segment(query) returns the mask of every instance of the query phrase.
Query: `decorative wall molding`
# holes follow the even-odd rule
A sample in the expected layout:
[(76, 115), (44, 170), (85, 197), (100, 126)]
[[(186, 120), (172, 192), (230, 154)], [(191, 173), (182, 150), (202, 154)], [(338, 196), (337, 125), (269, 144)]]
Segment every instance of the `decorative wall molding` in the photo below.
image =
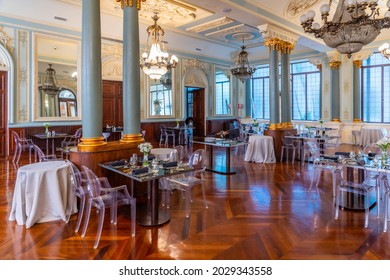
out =
[(18, 30), (17, 35), (17, 42), (18, 46), (17, 51), (17, 59), (18, 63), (17, 68), (17, 91), (18, 93), (16, 97), (17, 113), (17, 122), (29, 122), (29, 110), (30, 106), (29, 97), (31, 95), (30, 78), (30, 46), (29, 33), (24, 30)]
[(13, 39), (8, 36), (1, 28), (1, 25), (0, 28), (0, 44), (2, 44), (8, 51), (11, 55), (14, 53), (14, 43)]

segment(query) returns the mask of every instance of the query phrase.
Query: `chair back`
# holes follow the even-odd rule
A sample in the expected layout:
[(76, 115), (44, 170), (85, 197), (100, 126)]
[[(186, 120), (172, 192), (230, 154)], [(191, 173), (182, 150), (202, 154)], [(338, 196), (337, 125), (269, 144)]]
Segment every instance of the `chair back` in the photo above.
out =
[(381, 155), (382, 153), (382, 151), (380, 147), (375, 143), (371, 143), (367, 145), (363, 148), (363, 152), (364, 154), (375, 153), (377, 155)]
[(198, 149), (191, 154), (189, 161), (189, 166), (197, 170), (205, 169), (207, 164), (206, 153), (204, 149)]
[(46, 161), (46, 156), (44, 152), (36, 145), (34, 143), (33, 148), (36, 154), (37, 155), (40, 162), (45, 161)]
[(14, 131), (12, 131), (15, 144), (18, 145), (20, 144), (20, 136)]
[(178, 145), (173, 148), (176, 149), (176, 160), (179, 162), (183, 162), (184, 156), (184, 146), (180, 145)]
[(289, 138), (284, 136), (292, 136), (292, 133), (288, 131), (287, 131), (283, 133), (283, 136), (281, 140), (283, 145), (286, 146), (288, 146), (293, 147), (295, 142), (295, 139), (293, 138)]
[(74, 135), (74, 137), (79, 138), (81, 138), (82, 134), (82, 128), (78, 128), (80, 129), (77, 129)]
[(82, 169), (85, 174), (87, 182), (87, 189), (90, 196), (90, 197), (95, 198), (100, 196), (101, 194), (101, 190), (102, 188), (101, 183), (96, 174), (86, 166), (82, 166)]

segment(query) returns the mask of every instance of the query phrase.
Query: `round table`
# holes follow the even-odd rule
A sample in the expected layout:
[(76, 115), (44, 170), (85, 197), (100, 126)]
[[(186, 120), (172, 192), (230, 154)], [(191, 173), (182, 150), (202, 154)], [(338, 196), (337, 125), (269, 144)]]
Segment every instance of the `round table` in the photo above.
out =
[(160, 160), (164, 160), (169, 159), (170, 156), (172, 152), (175, 154), (177, 153), (177, 150), (172, 148), (153, 148), (152, 150), (151, 148), (150, 154), (154, 156), (158, 159)]
[[(66, 161), (49, 161), (30, 164), (23, 166), (18, 169), (13, 198), (11, 212), (9, 218), (10, 222), (16, 220), (19, 225), (25, 225), (28, 229), (36, 223), (41, 223), (60, 219), (66, 221), (67, 215), (71, 212), (77, 211), (77, 205), (70, 205), (73, 195), (69, 170), (70, 167)], [(76, 199), (72, 200), (76, 203)]]
[(249, 135), (249, 144), (246, 151), (244, 161), (260, 163), (275, 163), (276, 161), (275, 153), (274, 148), (274, 141), (272, 136), (256, 135)]

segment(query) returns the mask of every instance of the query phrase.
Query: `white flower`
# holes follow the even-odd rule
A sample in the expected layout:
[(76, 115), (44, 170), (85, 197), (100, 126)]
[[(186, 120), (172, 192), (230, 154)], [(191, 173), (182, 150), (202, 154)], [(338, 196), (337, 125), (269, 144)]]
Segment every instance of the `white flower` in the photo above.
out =
[(390, 146), (390, 139), (386, 138), (383, 138), (379, 140), (376, 142), (376, 146), (377, 145), (383, 150), (387, 150)]
[(138, 147), (140, 150), (140, 152), (145, 153), (149, 153), (150, 151), (153, 147), (151, 144), (152, 143), (146, 142), (144, 143), (142, 143), (138, 145)]
[(47, 129), (49, 127), (49, 123), (43, 123), (43, 126)]

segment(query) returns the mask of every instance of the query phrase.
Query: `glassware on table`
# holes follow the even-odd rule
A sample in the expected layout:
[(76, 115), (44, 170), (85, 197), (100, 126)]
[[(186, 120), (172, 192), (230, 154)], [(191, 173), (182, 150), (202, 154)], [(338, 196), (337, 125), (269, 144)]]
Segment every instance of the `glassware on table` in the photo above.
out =
[(133, 166), (137, 165), (138, 157), (138, 155), (134, 153), (130, 159), (130, 163), (131, 167), (135, 167)]
[(158, 169), (159, 161), (157, 158), (153, 158), (152, 163), (152, 169), (153, 173), (158, 173)]
[(380, 160), (379, 156), (375, 156), (373, 159), (374, 165), (375, 167), (378, 166), (379, 160)]

